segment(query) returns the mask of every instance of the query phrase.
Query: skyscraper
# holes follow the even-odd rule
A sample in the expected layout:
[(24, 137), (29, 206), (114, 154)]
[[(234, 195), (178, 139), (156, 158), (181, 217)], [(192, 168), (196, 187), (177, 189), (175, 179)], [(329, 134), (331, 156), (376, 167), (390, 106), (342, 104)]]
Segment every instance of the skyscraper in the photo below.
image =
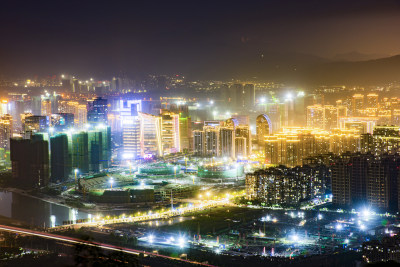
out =
[(107, 99), (104, 99), (100, 97), (88, 102), (87, 107), (87, 122), (90, 124), (96, 125), (101, 124), (107, 124), (108, 104)]
[(180, 141), (179, 114), (176, 114), (167, 110), (161, 110), (161, 137), (163, 152), (164, 155), (167, 154), (180, 152), (181, 150)]
[(265, 114), (260, 114), (256, 119), (256, 133), (258, 144), (259, 147), (263, 150), (264, 150), (265, 142), (265, 136), (270, 135), (272, 132), (272, 125), (271, 121), (267, 115)]
[(163, 152), (161, 138), (161, 117), (145, 113), (139, 112), (140, 124), (140, 146), (141, 156), (143, 157), (147, 155), (158, 156), (162, 156)]

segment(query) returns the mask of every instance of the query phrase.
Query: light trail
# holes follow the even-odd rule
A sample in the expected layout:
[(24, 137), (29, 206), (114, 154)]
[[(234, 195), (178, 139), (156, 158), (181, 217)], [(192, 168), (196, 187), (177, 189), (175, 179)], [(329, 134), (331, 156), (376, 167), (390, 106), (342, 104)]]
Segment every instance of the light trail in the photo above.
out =
[(0, 231), (4, 231), (35, 236), (43, 238), (61, 241), (69, 243), (87, 245), (97, 247), (108, 250), (115, 251), (121, 251), (125, 253), (136, 255), (142, 253), (149, 256), (162, 258), (165, 259), (188, 263), (195, 265), (214, 267), (213, 265), (206, 264), (194, 261), (171, 257), (154, 253), (138, 250), (127, 248), (96, 242), (91, 242), (82, 240), (75, 238), (58, 235), (42, 232), (26, 229), (8, 226), (4, 225), (0, 225)]

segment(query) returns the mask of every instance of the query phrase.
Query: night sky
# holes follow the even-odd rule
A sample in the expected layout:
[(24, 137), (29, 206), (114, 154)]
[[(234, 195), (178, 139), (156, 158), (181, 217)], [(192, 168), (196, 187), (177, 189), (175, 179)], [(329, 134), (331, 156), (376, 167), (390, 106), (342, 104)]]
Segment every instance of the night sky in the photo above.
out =
[(210, 73), (213, 68), (231, 69), (234, 64), (237, 72), (249, 62), (270, 58), (286, 60), (301, 55), (332, 59), (335, 55), (354, 51), (376, 57), (382, 57), (400, 54), (400, 1), (309, 1), (303, 0), (287, 1), (281, 0), (271, 1), (58, 1), (2, 1), (0, 5), (0, 72), (6, 75), (39, 75), (69, 73), (83, 76), (92, 75), (103, 77), (125, 73), (137, 75), (149, 73), (164, 74), (182, 73), (195, 77), (204, 71)]

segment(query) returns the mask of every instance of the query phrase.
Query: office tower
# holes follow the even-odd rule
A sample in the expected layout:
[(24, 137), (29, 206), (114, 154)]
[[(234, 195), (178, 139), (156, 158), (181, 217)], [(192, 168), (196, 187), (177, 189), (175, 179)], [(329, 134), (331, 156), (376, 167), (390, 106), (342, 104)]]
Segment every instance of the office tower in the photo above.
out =
[(218, 127), (208, 126), (204, 126), (204, 156), (218, 156), (219, 146), (219, 141), (218, 143), (219, 137), (219, 131)]
[(176, 114), (167, 110), (161, 110), (161, 117), (162, 118), (161, 125), (161, 136), (163, 152), (164, 156), (166, 154), (176, 153), (181, 151), (180, 144), (180, 139), (179, 118), (179, 114)]
[(24, 186), (31, 187), (42, 187), (48, 185), (49, 181), (49, 158), (48, 141), (42, 140), (36, 140), (16, 138), (12, 138), (10, 142), (10, 152), (12, 167), (12, 176), (16, 181), (18, 183)]
[(360, 94), (354, 94), (352, 98), (352, 115), (354, 116), (358, 116), (360, 114), (360, 110), (364, 109), (364, 95)]
[(55, 131), (61, 132), (62, 131), (66, 131), (66, 130), (74, 127), (74, 115), (71, 113), (55, 113), (57, 114), (52, 114), (50, 118), (51, 118), (51, 127), (53, 127)]
[(24, 121), (24, 132), (34, 132), (32, 133), (40, 132), (46, 132), (49, 126), (49, 118), (46, 116), (38, 116), (34, 115), (32, 116), (25, 116)]
[(368, 94), (366, 98), (367, 98), (367, 103), (366, 107), (369, 108), (378, 108), (379, 98), (379, 96), (377, 94), (371, 93), (369, 94)]
[(162, 156), (163, 154), (162, 144), (161, 137), (161, 117), (156, 116), (149, 114), (139, 112), (140, 126), (140, 146), (141, 156), (144, 157), (148, 155), (155, 156)]
[(12, 137), (13, 129), (13, 120), (11, 115), (7, 114), (6, 114), (0, 118), (0, 148), (2, 148), (6, 150), (10, 150), (10, 138)]
[(219, 156), (226, 157), (236, 158), (236, 153), (235, 132), (233, 128), (231, 127), (220, 127), (219, 130), (219, 148), (220, 150), (218, 154)]
[(122, 134), (123, 142), (123, 152), (122, 157), (125, 159), (138, 159), (141, 155), (140, 132), (140, 124), (139, 113), (137, 113), (141, 111), (141, 100), (119, 100), (119, 109), (121, 121)]
[(268, 116), (265, 114), (260, 114), (256, 119), (256, 133), (258, 144), (259, 147), (263, 150), (264, 150), (265, 142), (265, 136), (270, 135), (272, 132), (272, 123)]
[(107, 124), (108, 103), (107, 100), (100, 97), (88, 102), (87, 109), (87, 122), (90, 124), (94, 125), (103, 124)]
[(255, 89), (254, 84), (245, 84), (243, 90), (243, 108), (247, 110), (254, 110), (255, 108)]
[(193, 133), (194, 143), (194, 147), (193, 152), (195, 156), (203, 156), (205, 153), (205, 132), (201, 130), (194, 130)]
[(66, 181), (68, 178), (72, 170), (71, 165), (71, 160), (70, 155), (68, 151), (68, 138), (67, 134), (58, 134), (50, 137), (50, 147), (51, 151), (50, 155), (51, 161), (50, 159), (51, 167), (51, 180), (53, 183)]

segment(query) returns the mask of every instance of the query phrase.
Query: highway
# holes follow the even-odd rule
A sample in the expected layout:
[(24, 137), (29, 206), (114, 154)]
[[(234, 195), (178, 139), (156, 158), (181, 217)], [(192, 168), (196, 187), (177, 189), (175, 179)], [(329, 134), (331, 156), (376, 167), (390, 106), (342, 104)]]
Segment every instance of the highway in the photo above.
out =
[(58, 235), (33, 230), (14, 227), (4, 225), (0, 225), (0, 231), (4, 231), (33, 236), (65, 242), (75, 244), (79, 244), (92, 246), (96, 246), (103, 249), (107, 250), (116, 251), (121, 251), (125, 253), (131, 254), (138, 255), (142, 253), (146, 256), (158, 257), (161, 258), (194, 265), (205, 266), (214, 266), (212, 265), (206, 264), (194, 261), (171, 257), (154, 253), (138, 250), (116, 246), (102, 243), (94, 242), (90, 242), (82, 240), (75, 238)]

